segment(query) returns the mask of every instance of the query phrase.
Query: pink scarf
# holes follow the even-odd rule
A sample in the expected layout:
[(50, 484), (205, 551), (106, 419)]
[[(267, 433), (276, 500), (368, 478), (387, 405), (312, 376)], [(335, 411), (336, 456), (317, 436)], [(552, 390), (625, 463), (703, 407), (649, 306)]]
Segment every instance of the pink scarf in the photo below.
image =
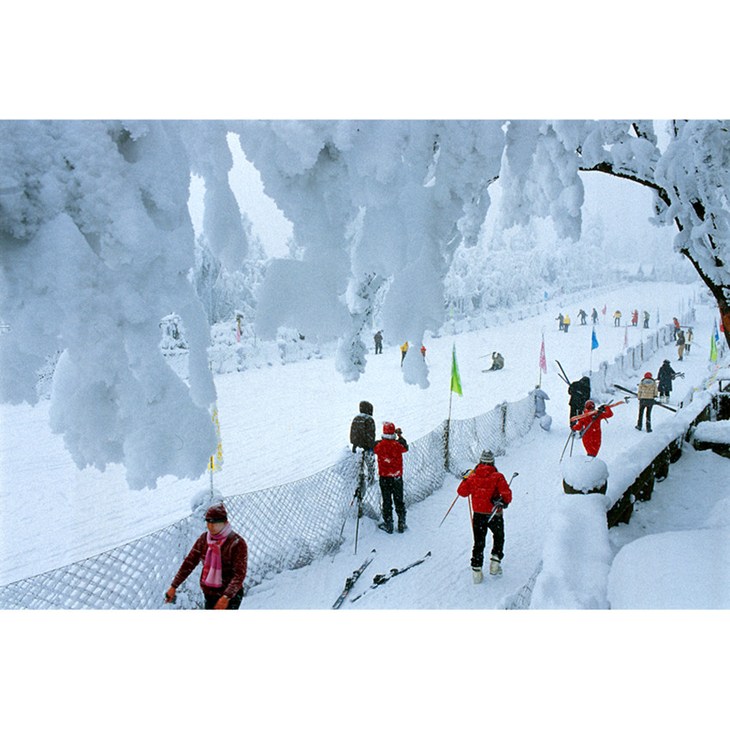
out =
[(229, 522), (222, 531), (216, 535), (209, 532), (207, 534), (207, 549), (202, 572), (202, 581), (204, 585), (217, 588), (222, 586), (222, 569), (221, 546), (233, 529)]

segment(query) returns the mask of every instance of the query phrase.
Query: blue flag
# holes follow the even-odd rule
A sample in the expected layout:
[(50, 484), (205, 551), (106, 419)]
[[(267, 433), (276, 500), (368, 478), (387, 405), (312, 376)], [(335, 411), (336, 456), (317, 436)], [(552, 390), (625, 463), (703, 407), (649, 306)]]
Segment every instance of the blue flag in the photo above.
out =
[(599, 346), (595, 331), (595, 328), (593, 328), (592, 333), (591, 351), (592, 350), (597, 349)]

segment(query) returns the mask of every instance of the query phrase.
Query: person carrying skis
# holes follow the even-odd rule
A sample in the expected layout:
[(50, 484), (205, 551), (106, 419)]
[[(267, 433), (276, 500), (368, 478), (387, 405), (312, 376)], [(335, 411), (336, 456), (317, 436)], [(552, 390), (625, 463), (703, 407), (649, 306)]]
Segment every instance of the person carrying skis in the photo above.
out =
[(591, 317), (593, 326), (594, 325), (596, 325), (598, 320), (598, 313), (595, 307), (592, 310)]
[(391, 422), (383, 422), (383, 438), (375, 442), (374, 451), (377, 458), (382, 501), (382, 508), (383, 522), (377, 526), (392, 535), (393, 529), (393, 506), (398, 519), (397, 531), (402, 534), (407, 528), (403, 489), (403, 454), (408, 451), (408, 444), (402, 435), (402, 431)]
[(382, 354), (382, 346), (383, 338), (382, 331), (379, 330), (375, 333), (374, 338), (375, 350), (375, 354)]
[(492, 358), (492, 362), (490, 367), (488, 370), (490, 371), (503, 369), (504, 365), (504, 357), (498, 352), (492, 352), (491, 356)]
[(177, 589), (202, 561), (203, 565), (199, 583), (205, 599), (205, 609), (230, 610), (237, 610), (240, 606), (243, 596), (243, 585), (247, 570), (248, 549), (244, 538), (233, 531), (224, 505), (220, 503), (212, 506), (206, 512), (205, 519), (207, 530), (195, 542), (191, 550), (182, 563), (165, 595), (165, 603), (174, 602)]
[(577, 417), (571, 426), (572, 430), (580, 433), (581, 440), (588, 456), (596, 457), (600, 449), (602, 437), (600, 422), (613, 416), (613, 412), (609, 405), (601, 405), (596, 409), (594, 401), (588, 400), (585, 404), (585, 409), (581, 415)]
[(591, 393), (591, 386), (589, 376), (583, 376), (582, 378), (570, 384), (568, 388), (568, 392), (570, 397), (569, 403), (570, 409), (570, 417), (571, 419), (581, 413), (584, 409), (586, 402), (590, 397)]
[(658, 372), (658, 392), (660, 401), (667, 403), (672, 389), (672, 382), (678, 374), (672, 368), (669, 360), (665, 359)]
[(614, 326), (616, 327), (620, 327), (620, 322), (622, 314), (620, 310), (616, 310), (613, 315), (614, 322)]
[(580, 324), (582, 325), (586, 325), (587, 323), (587, 313), (581, 308), (578, 314), (579, 317), (581, 321)]
[(677, 333), (676, 337), (676, 341), (678, 349), (678, 360), (682, 361), (686, 343), (685, 338), (684, 332), (680, 329)]
[[(376, 431), (375, 422), (373, 416), (373, 407), (371, 403), (363, 400), (359, 404), (359, 413), (353, 419), (350, 429), (350, 440), (354, 454), (359, 448), (363, 455), (363, 463), (367, 470), (369, 484), (374, 481), (375, 467), (373, 449), (376, 437)], [(360, 494), (360, 499), (364, 496)]]
[(482, 570), (487, 531), (491, 530), (493, 537), (493, 543), (490, 559), (490, 575), (498, 575), (502, 573), (501, 562), (504, 555), (504, 521), (502, 511), (512, 502), (512, 493), (504, 475), (496, 469), (493, 452), (486, 450), (481, 453), (479, 464), (462, 480), (457, 489), (458, 496), (471, 497), (473, 513), (472, 525), (474, 541), (471, 559), (472, 574), (475, 583), (480, 583), (483, 577)]
[(642, 430), (642, 424), (644, 413), (646, 414), (646, 432), (652, 432), (651, 421), (651, 413), (656, 399), (658, 395), (658, 391), (656, 383), (652, 376), (651, 372), (645, 372), (644, 377), (638, 385), (637, 392), (639, 403), (638, 419), (635, 428), (640, 431)]

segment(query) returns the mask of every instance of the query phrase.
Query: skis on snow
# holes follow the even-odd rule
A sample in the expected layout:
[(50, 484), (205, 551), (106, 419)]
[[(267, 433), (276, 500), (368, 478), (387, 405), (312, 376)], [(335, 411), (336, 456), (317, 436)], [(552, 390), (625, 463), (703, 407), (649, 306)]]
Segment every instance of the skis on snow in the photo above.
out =
[[(613, 386), (623, 391), (631, 394), (638, 397), (638, 393), (617, 384), (613, 384)], [(676, 413), (678, 410), (656, 400), (654, 404), (661, 407)]]
[(376, 574), (373, 578), (372, 584), (363, 592), (351, 599), (351, 602), (355, 602), (371, 591), (386, 583), (392, 578), (405, 572), (416, 566), (421, 564), (427, 560), (431, 555), (431, 551), (421, 558), (401, 568), (392, 568), (388, 574)]
[(342, 604), (354, 585), (365, 570), (373, 560), (375, 556), (376, 551), (374, 548), (371, 552), (369, 557), (364, 561), (360, 567), (353, 571), (353, 573), (346, 579), (343, 590), (332, 606), (332, 609), (338, 609)]

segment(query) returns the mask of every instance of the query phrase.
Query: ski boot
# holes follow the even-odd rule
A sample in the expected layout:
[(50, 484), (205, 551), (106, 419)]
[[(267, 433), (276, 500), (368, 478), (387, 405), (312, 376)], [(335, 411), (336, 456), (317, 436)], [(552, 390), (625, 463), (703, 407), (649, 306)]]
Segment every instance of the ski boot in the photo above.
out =
[(502, 569), (500, 563), (501, 563), (500, 559), (493, 555), (492, 555), (490, 559), (490, 567), (489, 571), (491, 576), (498, 576), (502, 574)]
[(405, 520), (401, 521), (399, 521), (398, 524), (397, 529), (398, 533), (402, 533), (406, 531), (407, 527)]
[(392, 522), (384, 522), (378, 524), (378, 528), (384, 531), (389, 534), (393, 534), (393, 526)]
[(641, 431), (642, 429), (641, 425), (636, 425), (635, 428), (636, 430)]
[(482, 568), (480, 567), (472, 567), (472, 575), (474, 584), (478, 584), (482, 582), (483, 577)]

